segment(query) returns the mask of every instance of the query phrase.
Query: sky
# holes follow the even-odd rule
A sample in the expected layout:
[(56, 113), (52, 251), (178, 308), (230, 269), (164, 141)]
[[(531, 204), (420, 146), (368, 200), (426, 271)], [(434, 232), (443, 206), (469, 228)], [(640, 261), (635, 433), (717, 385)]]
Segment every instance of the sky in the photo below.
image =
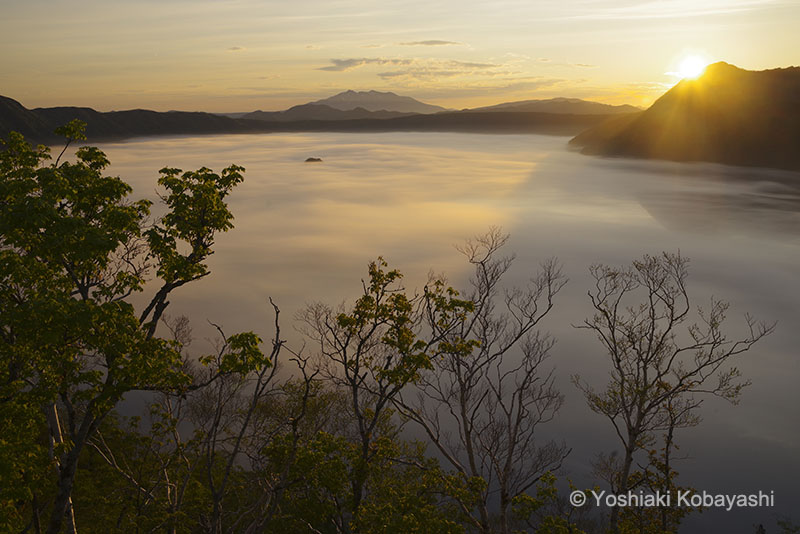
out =
[(575, 97), (615, 104), (646, 106), (678, 81), (677, 68), (687, 56), (696, 55), (709, 62), (722, 60), (752, 70), (800, 65), (800, 0), (550, 0), (437, 0), (0, 0), (0, 94), (17, 100), (28, 108), (70, 105), (91, 107), (103, 111), (137, 108), (221, 112), (284, 109), (349, 89), (390, 91), (454, 109), (527, 99)]

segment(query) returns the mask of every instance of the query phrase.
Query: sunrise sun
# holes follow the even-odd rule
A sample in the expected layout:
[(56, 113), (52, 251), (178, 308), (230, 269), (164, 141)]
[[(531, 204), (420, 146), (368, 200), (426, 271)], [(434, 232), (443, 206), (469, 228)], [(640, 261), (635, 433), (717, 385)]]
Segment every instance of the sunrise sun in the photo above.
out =
[(698, 77), (703, 74), (708, 62), (699, 56), (693, 55), (684, 58), (679, 64), (677, 73), (680, 78), (685, 79), (693, 79)]

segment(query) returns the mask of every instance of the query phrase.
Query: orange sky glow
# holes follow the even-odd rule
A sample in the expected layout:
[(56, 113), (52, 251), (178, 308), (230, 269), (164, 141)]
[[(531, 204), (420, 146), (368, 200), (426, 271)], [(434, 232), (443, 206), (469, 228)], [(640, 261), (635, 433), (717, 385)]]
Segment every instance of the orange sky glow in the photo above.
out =
[(680, 64), (691, 55), (709, 62), (723, 60), (743, 68), (759, 70), (800, 64), (800, 35), (796, 30), (800, 6), (795, 0), (674, 0), (648, 1), (572, 0), (560, 2), (501, 0), (495, 2), (396, 0), (382, 2), (313, 0), (282, 2), (271, 0), (69, 0), (9, 0), (0, 10), (0, 94), (16, 99), (28, 108), (67, 105), (89, 106), (99, 110), (142, 108), (164, 111), (173, 109), (224, 112), (283, 109), (350, 89), (391, 91), (450, 108), (474, 107), (516, 100), (567, 96), (618, 104), (648, 105), (679, 79)]

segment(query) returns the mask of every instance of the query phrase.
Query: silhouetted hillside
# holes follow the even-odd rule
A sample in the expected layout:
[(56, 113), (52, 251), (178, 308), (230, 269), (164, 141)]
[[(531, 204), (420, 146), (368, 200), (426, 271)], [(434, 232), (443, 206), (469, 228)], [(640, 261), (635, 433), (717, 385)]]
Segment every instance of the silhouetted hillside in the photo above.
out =
[(41, 140), (54, 137), (53, 130), (56, 126), (51, 126), (47, 120), (39, 115), (25, 108), (18, 102), (12, 99), (6, 97), (0, 96), (0, 138), (7, 138), (9, 131), (17, 131), (30, 139)]
[(0, 138), (7, 138), (9, 131), (18, 131), (34, 142), (47, 144), (62, 142), (61, 138), (53, 134), (54, 129), (76, 118), (87, 123), (86, 136), (93, 142), (142, 136), (215, 134), (226, 133), (326, 131), (346, 132), (433, 131), (489, 133), (535, 133), (572, 136), (607, 119), (609, 115), (598, 115), (521, 112), (445, 112), (434, 114), (405, 114), (392, 118), (376, 118), (375, 112), (363, 111), (369, 118), (341, 120), (266, 120), (238, 119), (201, 112), (169, 112), (163, 113), (145, 110), (98, 112), (89, 108), (68, 107), (27, 109), (14, 100), (0, 96)]
[(229, 118), (202, 112), (169, 112), (163, 113), (146, 110), (135, 110), (108, 112), (99, 112), (90, 108), (74, 107), (39, 108), (28, 110), (19, 103), (6, 97), (0, 97), (0, 138), (7, 138), (9, 131), (18, 131), (34, 142), (43, 143), (60, 142), (62, 139), (53, 133), (54, 129), (76, 118), (87, 123), (86, 133), (88, 138), (93, 141), (134, 137), (138, 136), (225, 133), (255, 131), (263, 130), (258, 122)]
[(574, 98), (553, 98), (544, 100), (530, 100), (511, 102), (490, 106), (465, 110), (469, 112), (482, 111), (527, 112), (563, 113), (574, 114), (617, 114), (634, 113), (642, 110), (631, 105), (611, 105)]
[(642, 113), (612, 119), (575, 137), (570, 144), (582, 148), (583, 153), (590, 154), (685, 161), (701, 161), (750, 166), (761, 166), (800, 170), (800, 67), (759, 71), (749, 71), (721, 62), (709, 66), (701, 77), (695, 80), (682, 80)]
[(242, 119), (262, 120), (279, 122), (286, 121), (309, 120), (340, 120), (363, 119), (384, 119), (402, 116), (410, 114), (396, 111), (370, 111), (360, 107), (349, 110), (340, 110), (327, 105), (321, 104), (308, 103), (290, 108), (284, 111), (274, 112), (257, 111), (242, 115)]
[(551, 135), (573, 135), (608, 119), (608, 115), (582, 115), (547, 113), (481, 112), (468, 113), (458, 112), (443, 112), (435, 114), (417, 114), (387, 119), (333, 120), (310, 120), (274, 122), (266, 121), (250, 121), (258, 122), (268, 131), (300, 132), (307, 131), (327, 131), (348, 132), (371, 131), (380, 132), (401, 131), (462, 132), (485, 133), (537, 133)]

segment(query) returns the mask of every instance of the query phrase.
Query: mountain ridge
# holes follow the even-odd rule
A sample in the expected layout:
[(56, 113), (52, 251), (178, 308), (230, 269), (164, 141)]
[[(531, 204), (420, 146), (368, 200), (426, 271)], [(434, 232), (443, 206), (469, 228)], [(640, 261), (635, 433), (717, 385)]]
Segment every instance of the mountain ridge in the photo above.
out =
[(406, 113), (418, 113), (423, 114), (436, 113), (448, 110), (444, 107), (425, 103), (411, 97), (398, 95), (392, 92), (382, 92), (373, 90), (367, 91), (359, 91), (347, 90), (334, 95), (308, 104), (325, 105), (341, 111), (348, 111), (359, 108), (374, 112), (383, 111), (392, 111)]
[(7, 138), (10, 131), (18, 131), (31, 142), (56, 145), (64, 139), (54, 134), (54, 129), (75, 118), (87, 123), (86, 134), (91, 143), (136, 137), (166, 135), (198, 135), (213, 134), (323, 131), (336, 132), (379, 132), (402, 131), (496, 133), (531, 133), (572, 136), (607, 119), (608, 115), (583, 115), (528, 112), (478, 112), (474, 113), (444, 112), (432, 114), (406, 114), (385, 118), (374, 118), (381, 113), (362, 111), (357, 113), (367, 113), (367, 118), (352, 118), (344, 120), (305, 119), (301, 120), (257, 120), (231, 117), (201, 112), (158, 112), (147, 110), (136, 110), (101, 112), (86, 107), (67, 107), (27, 109), (15, 100), (0, 96), (0, 139)]
[(240, 118), (246, 119), (274, 121), (317, 120), (339, 120), (362, 119), (383, 119), (409, 115), (410, 113), (386, 110), (372, 111), (359, 107), (348, 110), (341, 110), (324, 104), (306, 103), (289, 108), (283, 111), (272, 112), (259, 110), (241, 115)]
[(658, 99), (646, 110), (638, 114), (613, 119), (581, 133), (570, 141), (570, 145), (580, 149), (583, 154), (681, 161), (701, 161), (744, 166), (758, 166), (800, 171), (800, 66), (756, 71), (744, 70), (722, 61), (708, 66), (703, 74), (696, 79), (683, 79)]
[(638, 112), (642, 109), (629, 105), (612, 105), (575, 98), (556, 97), (549, 99), (538, 99), (509, 102), (465, 110), (470, 112), (481, 111), (534, 111), (556, 113), (591, 114), (618, 114)]

